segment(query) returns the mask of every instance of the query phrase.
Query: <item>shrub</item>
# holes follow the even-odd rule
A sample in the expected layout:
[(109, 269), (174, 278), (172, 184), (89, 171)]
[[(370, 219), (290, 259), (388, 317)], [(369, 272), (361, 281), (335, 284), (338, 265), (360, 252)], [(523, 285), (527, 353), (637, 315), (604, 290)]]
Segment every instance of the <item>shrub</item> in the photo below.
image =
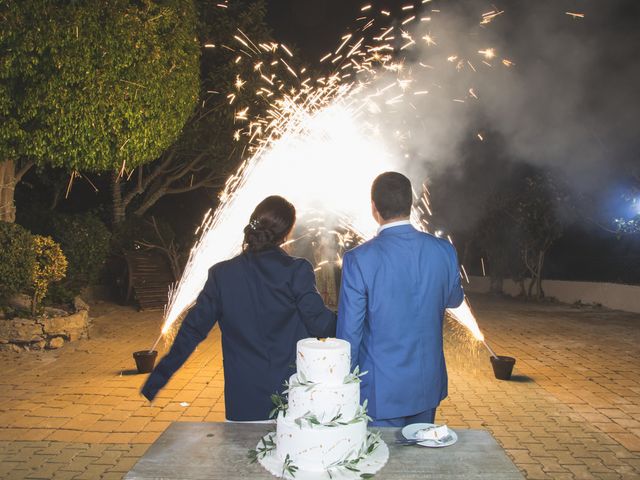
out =
[(33, 249), (33, 237), (29, 232), (19, 225), (12, 223), (0, 222), (0, 299), (5, 299), (16, 293), (27, 289), (31, 283), (33, 269), (35, 258), (35, 253)]
[(52, 220), (51, 236), (60, 244), (68, 262), (68, 269), (66, 279), (62, 282), (52, 286), (50, 298), (60, 302), (68, 302), (85, 287), (96, 282), (101, 272), (110, 249), (110, 240), (111, 234), (102, 221), (95, 215), (91, 213), (65, 215), (59, 214)]
[(62, 280), (65, 276), (67, 269), (67, 260), (60, 247), (52, 238), (38, 235), (34, 235), (32, 244), (35, 257), (32, 273), (32, 314), (35, 315), (37, 308), (46, 295), (50, 284)]

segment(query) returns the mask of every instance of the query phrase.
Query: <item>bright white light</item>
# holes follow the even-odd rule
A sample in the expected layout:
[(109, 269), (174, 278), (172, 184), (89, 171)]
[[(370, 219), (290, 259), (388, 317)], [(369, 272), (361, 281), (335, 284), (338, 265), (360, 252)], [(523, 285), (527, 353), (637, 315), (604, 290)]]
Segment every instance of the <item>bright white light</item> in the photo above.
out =
[(243, 231), (255, 206), (268, 195), (282, 195), (296, 206), (299, 218), (313, 210), (336, 214), (365, 238), (372, 237), (378, 227), (371, 215), (370, 186), (375, 177), (385, 171), (394, 169), (393, 158), (379, 136), (373, 135), (351, 109), (337, 102), (313, 114), (300, 110), (294, 114), (281, 138), (271, 144), (269, 148), (250, 160), (238, 178), (239, 185), (228, 198), (222, 198), (220, 207), (201, 229), (202, 237), (192, 250), (187, 267), (169, 301), (162, 332), (166, 333), (177, 318), (192, 305), (206, 282), (208, 270), (212, 265), (237, 255), (241, 250)]
[(477, 340), (482, 341), (484, 340), (484, 335), (480, 330), (473, 314), (470, 308), (467, 298), (465, 298), (462, 304), (458, 307), (454, 309), (448, 309), (447, 312), (454, 317), (454, 319), (469, 329), (472, 334)]

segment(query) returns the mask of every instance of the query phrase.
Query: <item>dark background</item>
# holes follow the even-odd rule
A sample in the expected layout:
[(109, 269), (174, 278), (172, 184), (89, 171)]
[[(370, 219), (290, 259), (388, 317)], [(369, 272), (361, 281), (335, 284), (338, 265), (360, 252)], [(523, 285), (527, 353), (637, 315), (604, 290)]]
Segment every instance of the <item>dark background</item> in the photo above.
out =
[[(432, 170), (425, 161), (425, 173), (432, 186), (432, 200), (440, 228), (452, 234), (460, 251), (482, 212), (482, 204), (511, 162), (521, 162), (554, 168), (569, 184), (574, 202), (572, 209), (560, 212), (566, 232), (550, 251), (545, 269), (545, 278), (640, 283), (640, 234), (619, 237), (601, 227), (610, 226), (613, 218), (632, 214), (623, 196), (633, 184), (632, 174), (640, 165), (640, 72), (637, 60), (640, 43), (640, 2), (633, 0), (585, 0), (532, 2), (527, 0), (492, 2), (435, 0), (427, 5), (456, 15), (462, 24), (474, 25), (480, 12), (498, 8), (506, 12), (491, 25), (491, 37), (515, 59), (525, 90), (480, 113), (469, 121), (469, 137), (478, 129), (489, 132), (490, 142), (461, 142), (453, 152), (455, 160), (448, 159)], [(267, 18), (275, 39), (296, 48), (299, 63), (318, 69), (318, 59), (338, 45), (341, 37), (352, 25), (364, 2), (305, 0), (269, 0)], [(151, 212), (166, 220), (189, 241), (204, 212), (216, 205), (217, 191), (200, 190), (192, 193), (166, 197)], [(99, 188), (97, 193), (85, 180), (76, 180), (69, 197), (59, 206), (66, 211), (100, 209), (109, 199), (108, 183), (99, 177), (88, 175)], [(19, 187), (16, 196), (19, 207), (48, 198), (32, 173)], [(400, 10), (406, 2), (371, 2), (375, 8), (393, 11), (396, 18), (404, 18)], [(525, 145), (512, 142), (519, 132), (531, 129), (532, 125), (541, 132)], [(558, 137), (563, 139), (557, 156), (551, 155), (549, 147)], [(474, 260), (465, 266), (470, 273), (480, 273), (480, 265)], [(585, 19), (571, 19), (564, 11), (584, 12)], [(567, 136), (547, 137), (565, 131)], [(108, 220), (109, 211), (103, 211), (103, 219)]]

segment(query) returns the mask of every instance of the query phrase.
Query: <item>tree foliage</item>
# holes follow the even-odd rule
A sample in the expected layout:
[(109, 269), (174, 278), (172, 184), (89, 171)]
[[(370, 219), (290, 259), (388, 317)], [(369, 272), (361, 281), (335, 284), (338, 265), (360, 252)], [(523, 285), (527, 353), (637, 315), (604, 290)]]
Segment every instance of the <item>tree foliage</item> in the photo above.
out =
[(84, 288), (97, 282), (110, 250), (110, 244), (111, 234), (103, 222), (95, 215), (90, 213), (71, 215), (56, 215), (52, 223), (51, 235), (60, 245), (68, 261), (68, 271), (65, 279), (52, 287), (51, 294), (56, 300), (64, 302), (70, 301)]
[(35, 257), (35, 261), (33, 265), (31, 280), (32, 300), (32, 315), (35, 315), (37, 309), (46, 295), (50, 284), (62, 280), (65, 276), (67, 269), (67, 260), (59, 245), (50, 237), (35, 235), (33, 238), (33, 248)]
[(64, 0), (0, 0), (0, 14), (3, 22), (0, 37), (0, 159), (30, 158), (38, 163), (85, 171), (127, 170), (157, 158), (179, 135), (197, 100), (199, 86), (198, 49), (195, 27), (195, 9), (191, 0), (142, 0), (135, 2), (124, 0), (90, 0), (71, 2)]
[(31, 234), (25, 229), (19, 225), (12, 223), (4, 222), (0, 222), (0, 299), (4, 300), (14, 294), (26, 290), (31, 283), (33, 268), (35, 260), (35, 253), (33, 247), (33, 239)]
[[(551, 246), (562, 235), (562, 224), (559, 218), (559, 209), (567, 200), (566, 190), (560, 181), (549, 172), (531, 167), (525, 166), (515, 170), (507, 182), (499, 187), (487, 201), (484, 215), (475, 231), (475, 241), (483, 256), (488, 259), (489, 272), (492, 277), (492, 283), (499, 283), (502, 278), (509, 277), (521, 285), (521, 293), (531, 297), (535, 287), (535, 297), (543, 298), (542, 279), (545, 257)], [(524, 285), (525, 276), (531, 280), (526, 291)]]
[(268, 65), (280, 55), (288, 55), (273, 40), (265, 21), (266, 7), (264, 0), (240, 0), (230, 3), (227, 8), (219, 8), (207, 1), (198, 0), (198, 32), (204, 51), (201, 60), (201, 72), (202, 82), (198, 106), (188, 121), (179, 140), (156, 161), (139, 169), (129, 182), (117, 181), (114, 186), (120, 194), (115, 203), (117, 211), (113, 213), (117, 221), (123, 221), (128, 210), (142, 217), (162, 196), (182, 193), (201, 188), (220, 187), (228, 176), (237, 166), (247, 146), (247, 138), (238, 134), (239, 126), (235, 115), (246, 108), (253, 115), (259, 115), (267, 109), (269, 100), (265, 91), (259, 91), (266, 81), (261, 77), (259, 64)]

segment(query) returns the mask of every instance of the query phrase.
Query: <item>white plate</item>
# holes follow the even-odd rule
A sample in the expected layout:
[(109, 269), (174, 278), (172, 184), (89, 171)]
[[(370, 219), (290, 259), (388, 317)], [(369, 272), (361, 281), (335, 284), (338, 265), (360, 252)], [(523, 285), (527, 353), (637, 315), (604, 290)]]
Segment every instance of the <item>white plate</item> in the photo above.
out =
[[(415, 440), (417, 432), (426, 428), (440, 426), (429, 423), (414, 423), (404, 427), (401, 432), (404, 437), (409, 440)], [(456, 443), (458, 439), (457, 434), (451, 429), (447, 427), (449, 435), (451, 435), (451, 439), (445, 442), (438, 442), (434, 440), (428, 440), (418, 443), (418, 445), (434, 448), (446, 447)]]

